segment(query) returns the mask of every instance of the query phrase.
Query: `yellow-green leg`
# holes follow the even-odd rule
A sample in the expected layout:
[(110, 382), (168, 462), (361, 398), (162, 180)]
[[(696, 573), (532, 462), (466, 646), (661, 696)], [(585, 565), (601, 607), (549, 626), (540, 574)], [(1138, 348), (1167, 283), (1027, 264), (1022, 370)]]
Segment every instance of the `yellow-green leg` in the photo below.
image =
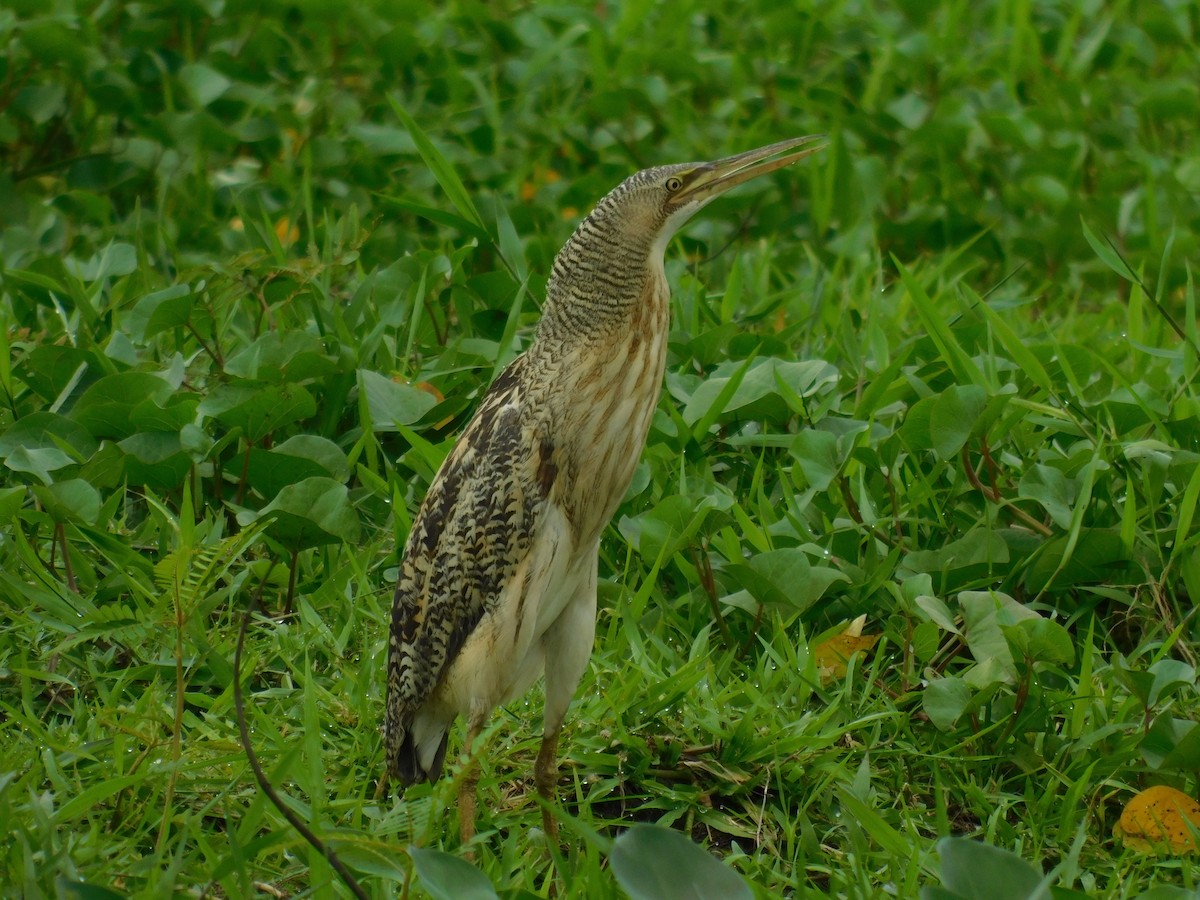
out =
[(535, 786), (547, 805), (543, 807), (542, 814), (544, 829), (550, 841), (557, 842), (558, 836), (558, 827), (553, 815), (552, 807), (557, 801), (556, 792), (558, 772), (556, 758), (559, 729), (552, 733), (544, 735), (535, 764), (534, 776)]
[(480, 769), (475, 745), (483, 726), (483, 719), (472, 716), (469, 724), (466, 745), (467, 760), (461, 776), (458, 794), (458, 804), (460, 823), (460, 838), (463, 846), (468, 845), (474, 838), (476, 831), (477, 787), (480, 776)]

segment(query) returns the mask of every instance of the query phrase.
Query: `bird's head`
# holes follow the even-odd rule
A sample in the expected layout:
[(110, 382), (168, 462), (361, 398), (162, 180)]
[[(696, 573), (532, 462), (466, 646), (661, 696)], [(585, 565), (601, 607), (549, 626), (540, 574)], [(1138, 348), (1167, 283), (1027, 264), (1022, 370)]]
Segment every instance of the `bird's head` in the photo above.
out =
[(692, 216), (710, 202), (733, 188), (759, 176), (778, 170), (822, 149), (821, 135), (810, 135), (787, 140), (718, 160), (661, 166), (640, 171), (627, 179), (598, 204), (594, 214), (613, 219), (632, 234), (647, 240), (659, 256), (671, 238)]
[(679, 228), (708, 203), (735, 187), (757, 177), (778, 170), (822, 149), (821, 135), (810, 135), (791, 139), (714, 161), (667, 166), (652, 170), (660, 199), (662, 222), (655, 242), (662, 250)]
[(579, 325), (607, 310), (618, 312), (640, 297), (646, 277), (665, 279), (662, 271), (664, 250), (673, 235), (700, 209), (729, 190), (756, 177), (781, 169), (823, 148), (822, 135), (810, 135), (787, 140), (714, 161), (677, 164), (646, 169), (632, 175), (607, 194), (581, 223), (554, 261), (548, 293), (549, 322), (546, 327), (554, 329), (560, 319), (573, 319)]

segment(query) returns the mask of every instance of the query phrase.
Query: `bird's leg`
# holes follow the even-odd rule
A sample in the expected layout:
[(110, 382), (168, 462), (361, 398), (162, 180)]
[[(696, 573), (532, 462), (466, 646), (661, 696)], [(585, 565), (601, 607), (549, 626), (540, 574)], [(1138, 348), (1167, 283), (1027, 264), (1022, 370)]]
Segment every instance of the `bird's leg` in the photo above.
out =
[[(477, 786), (481, 775), (475, 745), (482, 730), (487, 711), (480, 712), (472, 709), (468, 724), (468, 733), (465, 747), (467, 759), (461, 777), (458, 795), (458, 804), (460, 823), (460, 838), (463, 846), (467, 845), (474, 839), (477, 802)], [(468, 851), (468, 857), (473, 855)]]
[(539, 794), (547, 804), (542, 810), (543, 826), (550, 841), (558, 842), (558, 829), (551, 805), (555, 800), (555, 793), (558, 777), (556, 758), (558, 738), (561, 728), (544, 734), (534, 768), (534, 781)]
[(534, 769), (535, 786), (548, 805), (543, 808), (543, 822), (546, 834), (551, 841), (557, 841), (558, 828), (553, 813), (558, 772), (556, 760), (558, 739), (567, 710), (589, 659), (594, 639), (596, 607), (597, 547), (590, 554), (590, 569), (586, 571), (570, 601), (542, 638), (545, 655), (545, 701), (543, 737)]
[(373, 796), (374, 801), (379, 802), (386, 794), (390, 779), (389, 773), (386, 768), (378, 781), (376, 789)]

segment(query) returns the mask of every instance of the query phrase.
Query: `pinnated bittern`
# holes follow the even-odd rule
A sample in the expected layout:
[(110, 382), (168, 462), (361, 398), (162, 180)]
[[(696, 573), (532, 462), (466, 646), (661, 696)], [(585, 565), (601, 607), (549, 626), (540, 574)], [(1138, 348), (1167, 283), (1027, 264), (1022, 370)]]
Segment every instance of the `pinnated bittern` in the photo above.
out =
[[(534, 770), (536, 789), (549, 801), (557, 780), (556, 747), (565, 714), (590, 656), (595, 630), (598, 547), (601, 534), (628, 489), (649, 429), (663, 380), (669, 319), (669, 288), (664, 269), (664, 249), (675, 232), (704, 205), (737, 185), (790, 164), (820, 148), (809, 135), (715, 161), (649, 168), (634, 174), (599, 201), (555, 258), (536, 338), (496, 379), (436, 476), (414, 522), (402, 557), (392, 616), (388, 664), (385, 750), (390, 773), (405, 785), (441, 776), (450, 726), (461, 714), (468, 722), (468, 753), (494, 708), (522, 694), (545, 671), (544, 735)], [(477, 767), (472, 759), (460, 783), (460, 829), (464, 844), (474, 836)], [(547, 805), (542, 814), (548, 835), (557, 828)]]

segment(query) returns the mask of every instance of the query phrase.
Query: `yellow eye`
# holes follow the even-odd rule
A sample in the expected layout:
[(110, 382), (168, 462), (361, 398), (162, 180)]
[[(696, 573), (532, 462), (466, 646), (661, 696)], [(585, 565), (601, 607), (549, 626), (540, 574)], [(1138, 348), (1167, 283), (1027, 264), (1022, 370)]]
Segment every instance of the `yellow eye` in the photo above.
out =
[(682, 181), (679, 177), (671, 176), (665, 181), (665, 186), (668, 191), (673, 193), (679, 190), (682, 186)]

